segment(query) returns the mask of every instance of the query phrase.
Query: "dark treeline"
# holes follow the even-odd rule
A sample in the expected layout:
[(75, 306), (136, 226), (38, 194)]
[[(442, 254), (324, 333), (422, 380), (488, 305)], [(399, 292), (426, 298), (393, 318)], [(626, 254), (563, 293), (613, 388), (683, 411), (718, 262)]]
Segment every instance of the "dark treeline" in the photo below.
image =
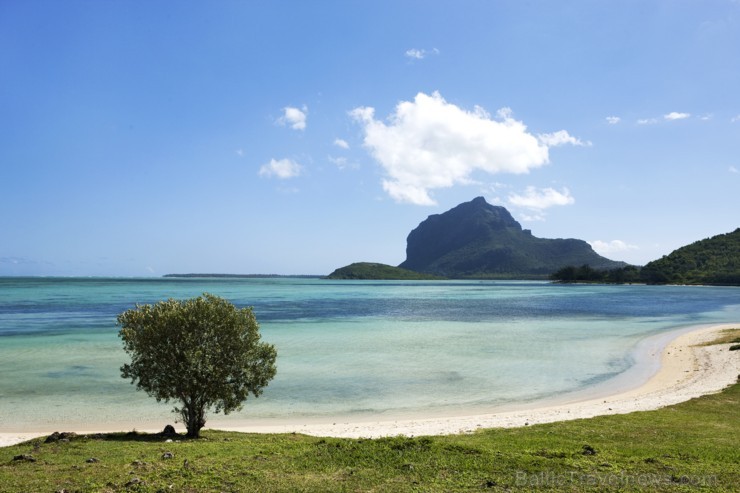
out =
[(584, 265), (579, 267), (573, 266), (567, 266), (557, 271), (550, 276), (551, 280), (565, 283), (572, 282), (613, 283), (623, 284), (624, 283), (641, 283), (645, 282), (641, 277), (641, 270), (639, 267), (631, 266), (606, 270), (594, 269), (588, 265)]

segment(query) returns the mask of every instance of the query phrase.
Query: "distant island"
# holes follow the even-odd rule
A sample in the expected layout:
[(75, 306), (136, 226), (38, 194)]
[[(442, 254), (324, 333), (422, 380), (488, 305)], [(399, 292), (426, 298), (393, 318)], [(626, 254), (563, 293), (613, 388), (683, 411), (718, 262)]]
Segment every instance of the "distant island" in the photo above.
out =
[(372, 280), (440, 280), (445, 278), (428, 274), (421, 273), (406, 269), (395, 267), (380, 263), (359, 262), (337, 269), (327, 276), (328, 279), (342, 279), (349, 280), (353, 279)]
[(207, 273), (189, 273), (185, 274), (167, 274), (162, 277), (167, 278), (322, 278), (322, 275), (289, 275), (267, 274), (229, 274)]
[[(407, 236), (406, 260), (397, 267), (380, 264), (354, 264), (338, 269), (331, 275), (351, 275), (353, 279), (398, 279), (400, 275), (409, 276), (408, 272), (448, 279), (548, 279), (552, 273), (568, 265), (588, 265), (600, 269), (613, 269), (627, 267), (627, 263), (614, 261), (598, 255), (586, 241), (575, 239), (546, 239), (533, 236), (531, 231), (523, 229), (505, 208), (488, 204), (482, 196), (463, 203), (444, 213), (431, 215)], [(371, 270), (366, 265), (374, 265)]]

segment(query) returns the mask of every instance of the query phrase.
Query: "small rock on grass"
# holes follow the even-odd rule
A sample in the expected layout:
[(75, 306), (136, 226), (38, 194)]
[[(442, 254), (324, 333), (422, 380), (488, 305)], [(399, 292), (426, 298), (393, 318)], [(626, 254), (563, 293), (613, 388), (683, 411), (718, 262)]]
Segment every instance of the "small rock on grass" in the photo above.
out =
[(26, 454), (20, 454), (22, 455), (18, 455), (14, 456), (13, 460), (16, 461), (36, 462), (36, 457), (35, 459), (32, 455)]
[(134, 477), (125, 484), (126, 488), (127, 487), (138, 485), (141, 485), (146, 484), (140, 478), (136, 477)]
[(582, 449), (582, 454), (585, 455), (595, 455), (598, 453), (597, 452), (592, 446), (588, 445), (584, 445)]
[(44, 443), (65, 442), (63, 443), (69, 442), (70, 439), (77, 435), (73, 432), (54, 432), (45, 439)]

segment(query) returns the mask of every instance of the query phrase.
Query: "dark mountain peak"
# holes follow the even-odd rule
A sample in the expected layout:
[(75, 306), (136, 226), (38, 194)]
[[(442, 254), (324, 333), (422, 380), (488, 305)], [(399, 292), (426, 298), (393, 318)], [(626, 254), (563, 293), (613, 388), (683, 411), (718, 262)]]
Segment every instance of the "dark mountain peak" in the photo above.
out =
[(588, 265), (610, 268), (625, 264), (611, 261), (596, 254), (588, 244), (581, 240), (550, 240), (533, 237), (529, 230), (524, 230), (505, 207), (491, 205), (482, 197), (477, 197), (440, 214), (431, 215), (409, 234), (407, 240), (407, 259), (399, 266), (407, 269), (449, 277), (502, 277), (545, 276), (565, 265)]
[(521, 232), (521, 227), (504, 207), (494, 206), (487, 203), (483, 197), (477, 197), (471, 201), (463, 203), (441, 214), (431, 215), (409, 234), (407, 238), (407, 260), (400, 266), (407, 269), (423, 271), (425, 267), (447, 253), (461, 248), (471, 244), (488, 240), (495, 232), (510, 229)]
[(479, 220), (485, 222), (491, 227), (512, 227), (521, 229), (520, 225), (511, 215), (505, 207), (491, 205), (481, 195), (469, 202), (462, 203), (444, 214), (457, 219), (468, 220)]
[(423, 224), (443, 224), (448, 227), (452, 227), (457, 233), (461, 230), (469, 231), (474, 230), (478, 233), (473, 236), (486, 236), (490, 231), (505, 228), (513, 228), (521, 230), (520, 224), (514, 219), (506, 208), (489, 204), (483, 197), (477, 197), (471, 201), (462, 203), (455, 207), (441, 214), (431, 215), (412, 232), (409, 237), (415, 234)]

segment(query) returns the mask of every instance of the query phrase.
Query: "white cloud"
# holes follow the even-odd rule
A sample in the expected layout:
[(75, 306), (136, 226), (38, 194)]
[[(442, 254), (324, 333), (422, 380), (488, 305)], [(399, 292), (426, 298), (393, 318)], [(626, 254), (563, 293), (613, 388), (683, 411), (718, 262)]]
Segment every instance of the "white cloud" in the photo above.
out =
[(338, 138), (336, 138), (333, 144), (338, 147), (346, 150), (350, 148), (348, 142), (342, 139)]
[(568, 189), (564, 188), (560, 191), (550, 188), (537, 189), (536, 187), (528, 186), (523, 194), (511, 193), (508, 197), (508, 201), (511, 205), (535, 211), (540, 211), (554, 206), (569, 205), (575, 202)]
[(549, 147), (554, 147), (568, 144), (576, 146), (592, 146), (591, 142), (584, 142), (577, 138), (572, 136), (566, 130), (561, 130), (553, 133), (541, 134), (538, 135), (538, 139), (544, 144)]
[(260, 176), (271, 177), (275, 177), (281, 179), (287, 179), (296, 177), (300, 175), (302, 171), (302, 166), (294, 160), (286, 159), (288, 158), (279, 160), (271, 159), (270, 162), (260, 167), (259, 174)]
[(732, 166), (729, 166), (728, 171), (732, 173), (736, 174), (740, 173), (740, 170), (734, 166), (730, 165)]
[(636, 122), (640, 125), (650, 125), (658, 123), (658, 120), (654, 118), (651, 118), (647, 119), (640, 119)]
[(423, 59), (425, 55), (423, 50), (415, 49), (410, 49), (405, 52), (406, 56), (410, 58), (417, 59)]
[[(395, 201), (423, 205), (436, 204), (429, 193), (433, 190), (471, 182), (470, 176), (473, 172), (522, 174), (549, 163), (549, 145), (530, 133), (522, 122), (515, 120), (507, 107), (497, 112), (498, 119), (492, 119), (486, 111), (477, 106), (472, 113), (446, 101), (436, 92), (431, 95), (418, 93), (413, 101), (401, 101), (387, 123), (376, 119), (372, 107), (360, 107), (349, 112), (353, 119), (364, 127), (363, 145), (386, 172), (382, 187)], [(559, 137), (554, 140), (570, 136), (566, 133)]]
[(423, 59), (430, 55), (435, 55), (439, 54), (439, 50), (435, 48), (431, 50), (419, 49), (413, 48), (405, 51), (405, 56), (412, 59), (419, 60)]
[(278, 119), (277, 123), (281, 125), (287, 125), (296, 130), (305, 130), (307, 118), (308, 108), (304, 105), (301, 109), (293, 107), (285, 107), (283, 116)]
[(597, 253), (604, 255), (638, 249), (638, 247), (627, 243), (621, 240), (614, 240), (606, 242), (598, 240), (588, 242)]
[(621, 119), (620, 117), (616, 116), (610, 116), (606, 117), (607, 124), (608, 123), (612, 125), (620, 123)]
[(690, 113), (671, 112), (665, 115), (664, 114), (664, 119), (667, 120), (672, 121), (686, 119), (690, 117)]
[(333, 164), (340, 170), (349, 169), (357, 169), (360, 167), (357, 163), (349, 161), (346, 157), (338, 157), (328, 156), (328, 160)]
[(340, 169), (345, 169), (347, 166), (348, 161), (347, 158), (343, 157), (338, 157), (328, 156), (328, 160)]
[(733, 117), (730, 119), (731, 123), (735, 123), (739, 121), (740, 121), (740, 114)]

